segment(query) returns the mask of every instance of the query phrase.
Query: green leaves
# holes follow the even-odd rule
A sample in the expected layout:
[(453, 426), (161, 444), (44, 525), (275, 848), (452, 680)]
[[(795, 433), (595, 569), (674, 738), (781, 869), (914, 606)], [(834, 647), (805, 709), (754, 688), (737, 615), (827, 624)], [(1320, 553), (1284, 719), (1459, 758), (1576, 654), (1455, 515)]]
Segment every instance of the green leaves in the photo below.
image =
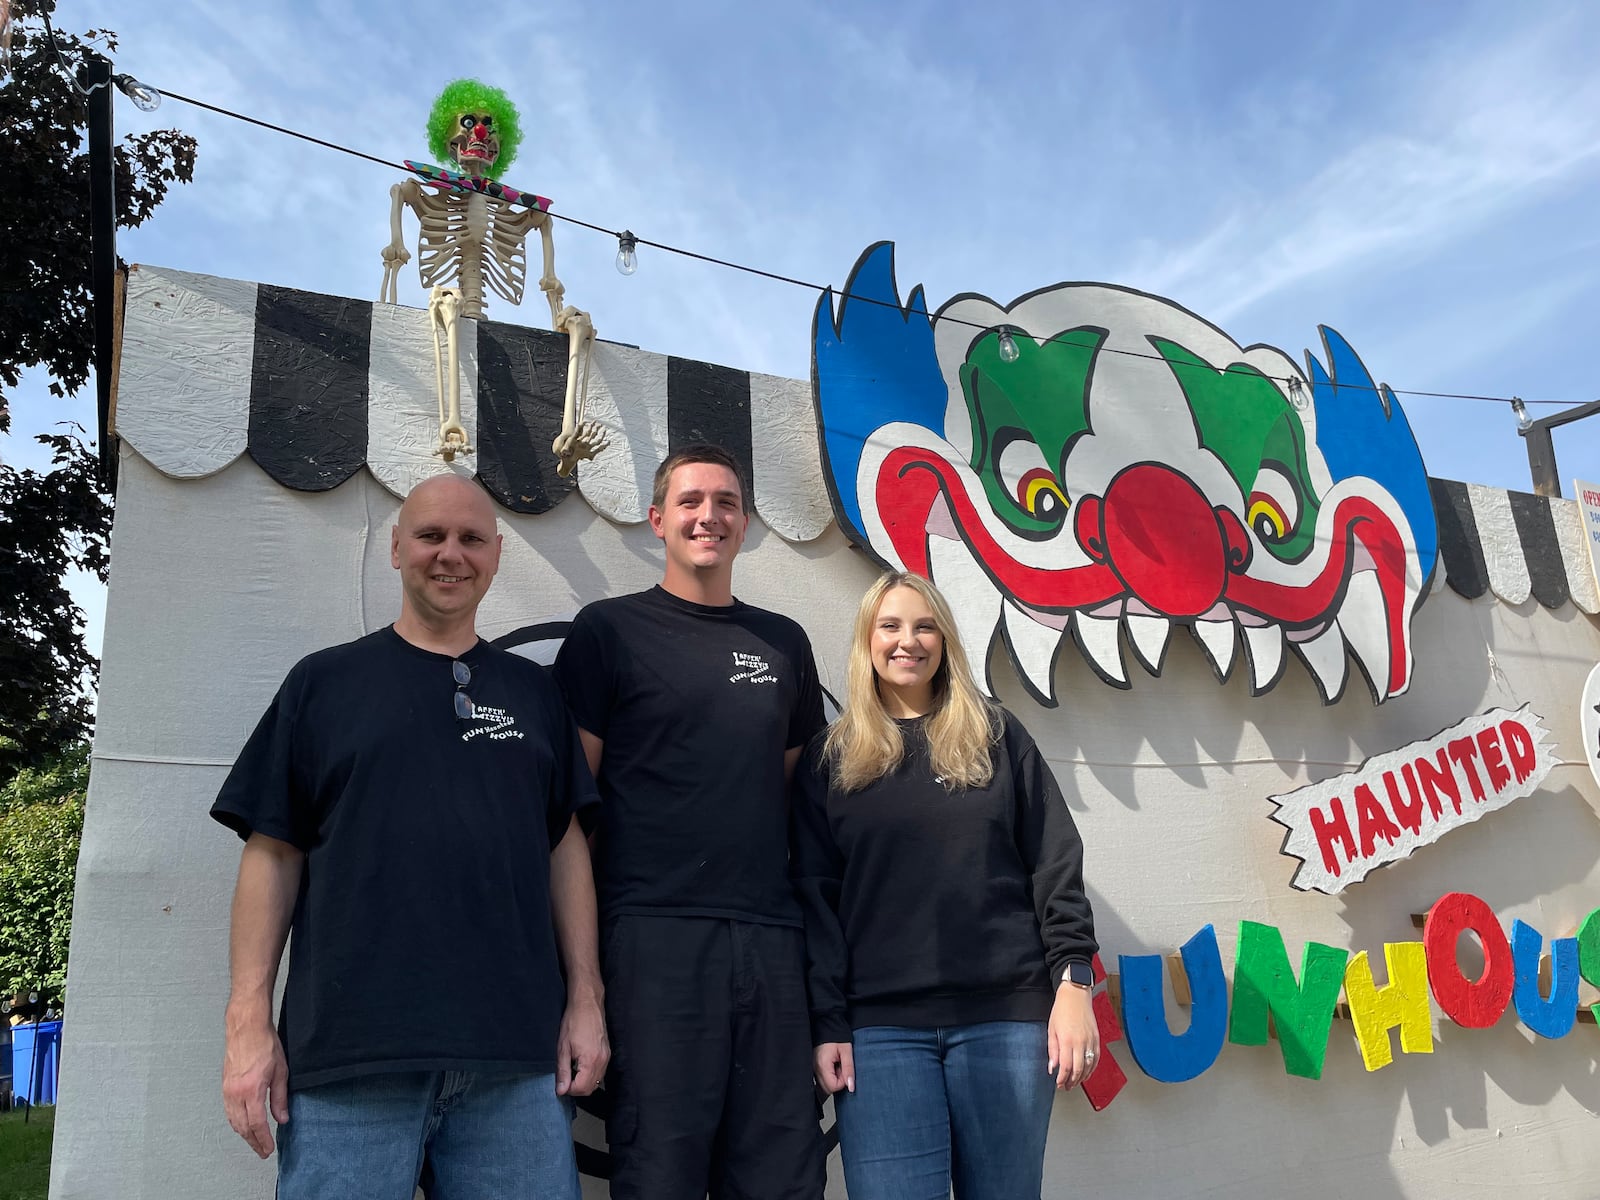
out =
[(0, 790), (0, 995), (39, 990), (50, 1005), (58, 1005), (64, 991), (70, 934), (75, 870), (81, 840), (88, 769), (88, 747), (80, 743), (43, 767), (21, 771)]
[[(0, 256), (0, 435), (10, 431), (5, 390), (17, 387), (25, 370), (42, 369), (51, 377), (50, 390), (57, 397), (76, 392), (89, 381), (93, 359), (86, 103), (65, 75), (92, 55), (113, 53), (117, 41), (109, 31), (91, 30), (79, 38), (58, 30), (53, 50), (41, 19), (55, 12), (55, 0), (20, 0), (13, 6), (10, 69), (0, 77)], [(97, 663), (83, 643), (83, 619), (64, 582), (74, 568), (105, 578), (111, 505), (96, 483), (98, 461), (79, 436), (64, 432), (40, 437), (55, 453), (48, 472), (20, 471), (0, 460), (0, 782), (24, 766), (36, 765), (90, 732)], [(192, 179), (197, 144), (176, 129), (125, 138), (113, 148), (118, 227), (131, 229), (148, 219), (173, 185)]]

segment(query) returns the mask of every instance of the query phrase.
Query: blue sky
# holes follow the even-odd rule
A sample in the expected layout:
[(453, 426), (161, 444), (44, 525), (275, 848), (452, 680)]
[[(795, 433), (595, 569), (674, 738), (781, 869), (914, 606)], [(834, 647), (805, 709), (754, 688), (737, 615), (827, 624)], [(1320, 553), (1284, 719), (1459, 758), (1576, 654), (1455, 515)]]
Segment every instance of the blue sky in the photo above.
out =
[[(415, 3), (60, 0), (57, 27), (118, 32), (117, 68), (158, 86), (390, 159), (428, 159), (423, 128), (431, 99), (448, 79), (470, 73), (507, 89), (521, 109), (528, 136), (506, 182), (553, 197), (558, 213), (836, 287), (868, 243), (895, 240), (901, 289), (923, 282), (931, 307), (964, 290), (1005, 300), (1060, 280), (1104, 280), (1166, 295), (1219, 325), (1241, 343), (1266, 342), (1299, 356), (1326, 323), (1346, 336), (1376, 377), (1398, 388), (1580, 402), (1600, 398), (1600, 89), (1592, 8), (1585, 3), (1170, 3), (961, 5), (634, 3), (459, 7)], [(177, 125), (200, 139), (197, 179), (118, 245), (126, 260), (375, 299), (395, 172), (168, 101), (150, 117), (117, 97), (118, 133)], [(636, 276), (617, 275), (612, 239), (565, 224), (557, 228), (558, 274), (604, 338), (789, 377), (808, 374), (813, 293), (644, 249)], [(1527, 490), (1526, 452), (1506, 405), (1402, 396), (1431, 474)], [(16, 399), (7, 461), (37, 462), (27, 436), (68, 415), (92, 424), (92, 388), (66, 406), (28, 386)], [(1600, 476), (1600, 417), (1556, 433), (1561, 478)], [(542, 324), (543, 307), (491, 304), (491, 317)], [(425, 303), (413, 264), (402, 283), (401, 303)], [(98, 640), (98, 597), (83, 593)]]

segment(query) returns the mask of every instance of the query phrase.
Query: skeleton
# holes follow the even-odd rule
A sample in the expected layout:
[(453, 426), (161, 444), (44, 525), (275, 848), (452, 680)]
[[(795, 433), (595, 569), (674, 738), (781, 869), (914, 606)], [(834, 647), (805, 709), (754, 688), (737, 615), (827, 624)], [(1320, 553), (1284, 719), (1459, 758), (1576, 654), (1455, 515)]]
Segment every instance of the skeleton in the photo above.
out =
[(419, 276), (430, 290), (429, 308), (439, 401), (440, 438), (436, 453), (448, 461), (473, 451), (461, 422), (457, 328), (460, 317), (482, 319), (485, 309), (485, 287), (511, 304), (520, 304), (526, 280), (526, 237), (537, 229), (541, 240), (543, 269), (538, 283), (550, 306), (552, 328), (568, 335), (569, 357), (561, 432), (552, 443), (560, 476), (570, 475), (579, 460), (595, 458), (610, 442), (604, 425), (583, 419), (594, 329), (589, 314), (564, 302), (564, 287), (555, 274), (553, 238), (547, 200), (496, 183), (494, 177), (513, 160), (520, 137), (516, 110), (504, 93), (470, 79), (451, 83), (435, 103), (429, 122), (429, 145), (436, 157), (453, 162), (460, 174), (406, 163), (441, 191), (427, 192), (415, 178), (391, 187), (391, 241), (382, 251), (384, 271), (379, 301), (396, 303), (399, 272), (410, 259), (402, 229), (403, 208), (409, 207), (419, 219)]

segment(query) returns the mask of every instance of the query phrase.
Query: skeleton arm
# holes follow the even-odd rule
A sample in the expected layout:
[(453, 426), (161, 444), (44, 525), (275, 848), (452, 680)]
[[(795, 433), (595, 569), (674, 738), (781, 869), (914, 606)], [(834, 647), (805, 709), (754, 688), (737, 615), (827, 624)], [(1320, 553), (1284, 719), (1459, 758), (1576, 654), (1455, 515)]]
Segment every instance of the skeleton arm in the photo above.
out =
[(567, 333), (569, 340), (568, 370), (561, 433), (553, 440), (552, 449), (558, 459), (557, 471), (560, 476), (570, 475), (579, 460), (594, 458), (609, 445), (609, 431), (598, 422), (584, 420), (591, 349), (595, 334), (589, 314), (567, 305), (555, 315), (556, 328)]
[(397, 303), (398, 276), (401, 269), (411, 258), (405, 246), (402, 222), (403, 206), (410, 205), (422, 219), (420, 187), (415, 180), (407, 179), (391, 187), (391, 241), (381, 252), (384, 267), (379, 302)]
[(553, 329), (562, 329), (562, 313), (565, 288), (555, 274), (554, 251), (551, 217), (538, 211), (536, 223), (541, 235), (543, 261), (540, 288), (546, 293), (550, 307)]

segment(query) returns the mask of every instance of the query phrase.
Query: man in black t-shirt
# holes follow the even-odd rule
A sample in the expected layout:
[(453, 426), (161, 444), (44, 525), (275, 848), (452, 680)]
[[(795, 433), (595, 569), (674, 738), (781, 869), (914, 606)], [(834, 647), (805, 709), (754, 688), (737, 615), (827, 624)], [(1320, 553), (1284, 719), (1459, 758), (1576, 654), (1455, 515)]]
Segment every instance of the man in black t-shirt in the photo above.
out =
[(821, 693), (809, 643), (798, 623), (733, 599), (731, 572), (749, 522), (749, 494), (736, 461), (720, 447), (694, 446), (675, 452), (658, 470), (649, 518), (667, 553), (664, 581), (648, 592), (593, 602), (577, 614), (555, 666), (603, 799), (595, 848), (608, 1024), (614, 1052), (607, 1090), (615, 1096), (607, 1128), (615, 1200), (769, 1200), (821, 1200), (825, 1168), (813, 1091), (800, 912), (787, 876), (787, 786), (804, 744), (823, 725)]
[[(245, 746), (211, 810), (214, 818), (246, 838), (233, 905), (223, 1093), (228, 1121), (263, 1159), (274, 1149), (268, 1117), (278, 1122), (279, 1200), (410, 1200), (424, 1171), (436, 1197), (578, 1198), (571, 1134), (571, 1097), (592, 1091), (608, 1061), (599, 976), (594, 885), (578, 813), (596, 799), (571, 716), (541, 667), (478, 640), (474, 615), (499, 565), (501, 542), (489, 497), (470, 481), (446, 474), (423, 482), (407, 498), (391, 536), (391, 559), (403, 584), (400, 616), (391, 627), (306, 657), (293, 668)], [(279, 1025), (273, 1029), (271, 1005), (280, 956), (292, 925), (294, 936)], [(441, 987), (471, 990), (473, 1002), (442, 1017), (426, 999)]]

